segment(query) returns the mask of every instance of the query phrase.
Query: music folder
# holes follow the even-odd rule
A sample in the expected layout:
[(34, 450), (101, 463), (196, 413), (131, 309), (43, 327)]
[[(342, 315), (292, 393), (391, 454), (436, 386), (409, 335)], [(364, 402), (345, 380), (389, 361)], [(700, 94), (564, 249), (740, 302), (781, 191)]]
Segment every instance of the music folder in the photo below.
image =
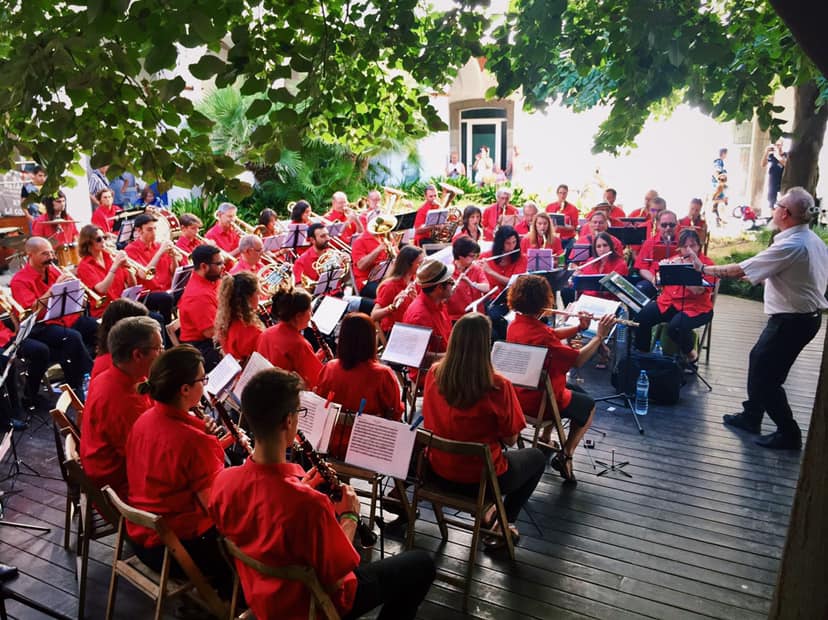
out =
[[(609, 227), (608, 230), (609, 234), (617, 238), (624, 246), (633, 245), (642, 245), (646, 239), (647, 234), (647, 230), (645, 227), (623, 226), (621, 227)], [(636, 220), (640, 218), (632, 218)]]
[(494, 370), (503, 375), (516, 386), (536, 389), (540, 386), (543, 376), (544, 366), (548, 351), (546, 347), (519, 344), (502, 341), (496, 341), (493, 345), (491, 351), (491, 360)]
[(419, 368), (425, 356), (430, 339), (432, 330), (428, 328), (398, 322), (393, 325), (380, 360), (386, 363), (397, 364), (411, 368)]
[(637, 288), (628, 280), (616, 272), (612, 272), (602, 278), (601, 283), (605, 289), (617, 297), (620, 301), (628, 306), (632, 312), (638, 312), (651, 301), (642, 291)]
[(547, 213), (554, 226), (558, 227), (559, 226), (565, 226), (566, 218), (565, 214), (559, 213)]
[(416, 217), (417, 211), (412, 211), (404, 213), (394, 215), (397, 219), (397, 226), (392, 230), (397, 231), (402, 231), (412, 229), (414, 228), (414, 224)]

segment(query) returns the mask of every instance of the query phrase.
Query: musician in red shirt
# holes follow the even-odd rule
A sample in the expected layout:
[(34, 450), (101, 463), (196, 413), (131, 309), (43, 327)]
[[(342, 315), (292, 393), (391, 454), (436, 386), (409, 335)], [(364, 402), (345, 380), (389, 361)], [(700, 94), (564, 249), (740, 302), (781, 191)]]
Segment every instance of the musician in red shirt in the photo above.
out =
[(435, 230), (438, 226), (425, 226), (426, 214), (430, 211), (440, 209), (441, 205), (437, 203), (437, 191), (434, 185), (428, 185), (425, 190), (425, 201), (418, 210), (415, 217), (414, 227), (415, 231), (414, 243), (421, 246), (423, 242), (427, 242), (433, 238)]
[(371, 312), (371, 318), (375, 321), (379, 321), (380, 328), (386, 335), (390, 332), (394, 324), (402, 321), (407, 309), (417, 295), (415, 280), (416, 273), (424, 259), (424, 253), (421, 248), (410, 245), (404, 245), (401, 249), (384, 280), (379, 285), (374, 307)]
[(522, 236), (527, 235), (531, 229), (535, 217), (538, 213), (538, 208), (535, 202), (531, 201), (526, 201), (522, 209), (522, 216), (519, 222), (514, 226), (517, 233)]
[(460, 237), (455, 240), (452, 248), (454, 260), (454, 272), (453, 276), (455, 283), (452, 294), (447, 303), (447, 307), (450, 320), (454, 322), (466, 313), (466, 309), (474, 300), (479, 299), (490, 290), (490, 285), (486, 276), (481, 267), (475, 263), (480, 253), (480, 248), (478, 244), (467, 237)]
[(509, 281), (512, 275), (526, 273), (527, 263), (525, 255), (521, 252), (519, 236), (511, 226), (504, 226), (499, 228), (495, 236), (491, 250), (481, 254), (481, 265), (492, 287), (497, 286), (502, 289)]
[(311, 295), (303, 289), (295, 289), (291, 291), (278, 291), (272, 298), (271, 316), (279, 322), (264, 331), (259, 338), (256, 350), (275, 366), (284, 370), (297, 372), (310, 390), (316, 386), (325, 355), (324, 350), (320, 348), (315, 354), (312, 347), (301, 333), (308, 327), (312, 315), (311, 302)]
[(646, 240), (637, 255), (634, 265), (643, 279), (636, 286), (650, 298), (654, 298), (657, 294), (656, 279), (660, 259), (671, 257), (677, 251), (676, 238), (677, 216), (671, 211), (664, 210), (659, 213), (658, 222), (659, 235)]
[(106, 234), (111, 234), (114, 232), (113, 228), (115, 221), (115, 216), (124, 209), (114, 204), (114, 194), (109, 188), (105, 188), (98, 191), (97, 198), (99, 203), (98, 208), (92, 213), (91, 222), (99, 228)]
[[(97, 324), (94, 319), (78, 313), (35, 324), (29, 338), (48, 346), (51, 361), (60, 363), (67, 381), (77, 394), (83, 394), (83, 376), (91, 370)], [(9, 286), (13, 297), (24, 309), (34, 309), (41, 318), (45, 314), (46, 302), (54, 285), (75, 278), (60, 271), (52, 264), (55, 260), (54, 250), (48, 241), (40, 237), (31, 237), (26, 242), (24, 248), (28, 259), (26, 265), (13, 275)]]
[(375, 218), (368, 222), (366, 229), (353, 241), (351, 266), (357, 290), (362, 297), (376, 298), (377, 283), (367, 281), (372, 270), (382, 263), (389, 260), (386, 241), (392, 243), (386, 236), (377, 233), (377, 220)]
[(522, 238), (520, 243), (521, 253), (524, 257), (529, 249), (551, 249), (556, 257), (563, 254), (563, 247), (560, 239), (556, 234), (550, 218), (547, 213), (539, 213), (534, 216), (532, 225), (527, 235)]
[(416, 281), (421, 290), (417, 297), (407, 309), (403, 318), (403, 323), (421, 326), (432, 329), (428, 350), (429, 354), (440, 354), (445, 352), (451, 330), (451, 322), (449, 318), (446, 304), (452, 293), (454, 282), (452, 278), (454, 267), (445, 265), (439, 261), (427, 258), (417, 270)]
[[(303, 386), (296, 376), (277, 369), (269, 369), (256, 374), (245, 387), (242, 396), (242, 411), (257, 439), (253, 454), (242, 466), (229, 468), (219, 473), (213, 485), (208, 511), (222, 535), (235, 544), (246, 554), (270, 566), (298, 565), (311, 567), (342, 618), (356, 618), (382, 604), (378, 618), (413, 620), (435, 576), (434, 564), (428, 554), (418, 550), (405, 552), (376, 562), (360, 565), (360, 558), (352, 543), (359, 518), (360, 502), (353, 489), (342, 484), (342, 496), (336, 503), (315, 489), (323, 480), (314, 470), (307, 476), (298, 465), (286, 463), (286, 450), (294, 442), (301, 414), (299, 391)], [(296, 581), (271, 578), (237, 560), (236, 565), (246, 599), (257, 618), (307, 618), (310, 604), (308, 590)]]
[(562, 213), (565, 218), (563, 226), (556, 226), (556, 230), (561, 239), (564, 248), (568, 250), (575, 241), (577, 228), (579, 221), (579, 213), (577, 207), (566, 200), (568, 193), (568, 185), (562, 184), (557, 187), (556, 193), (559, 200), (547, 205), (545, 211), (548, 213)]
[(347, 222), (338, 238), (347, 245), (350, 246), (354, 235), (363, 231), (362, 225), (358, 217), (352, 210), (348, 208), (348, 200), (347, 196), (344, 192), (338, 191), (333, 194), (331, 202), (331, 209), (325, 214), (324, 218), (332, 222)]
[(608, 216), (613, 226), (622, 226), (624, 222), (620, 222), (620, 219), (626, 217), (624, 210), (619, 206), (615, 204), (617, 197), (617, 191), (611, 187), (604, 190), (604, 202), (608, 207)]
[(262, 239), (258, 235), (250, 234), (242, 237), (239, 243), (239, 255), (236, 263), (229, 272), (231, 276), (244, 271), (256, 274), (266, 266), (262, 258), (264, 249)]
[[(165, 325), (172, 320), (173, 296), (169, 291), (172, 285), (172, 277), (177, 267), (177, 262), (173, 253), (174, 244), (169, 239), (161, 243), (156, 241), (156, 226), (157, 218), (149, 214), (142, 214), (134, 219), (133, 223), (137, 236), (135, 240), (126, 246), (125, 251), (130, 257), (138, 263), (145, 266), (145, 275), (138, 274), (138, 283), (149, 292), (143, 300), (148, 309), (159, 312), (163, 317)], [(152, 272), (152, 278), (147, 277)]]
[[(89, 315), (95, 318), (101, 317), (111, 301), (118, 299), (125, 288), (135, 285), (136, 281), (135, 273), (130, 273), (126, 253), (122, 251), (115, 252), (113, 257), (105, 248), (105, 240), (103, 230), (93, 225), (86, 225), (81, 230), (79, 237), (79, 252), (81, 260), (77, 268), (77, 277), (88, 287), (104, 298), (100, 305), (90, 304)], [(100, 212), (100, 207), (96, 212)]]
[(217, 221), (204, 236), (214, 242), (220, 248), (232, 256), (237, 256), (239, 252), (239, 246), (240, 236), (234, 225), (237, 212), (237, 207), (231, 203), (227, 202), (220, 204), (216, 212)]
[[(540, 276), (528, 275), (520, 278), (509, 290), (508, 299), (509, 307), (516, 312), (516, 317), (507, 330), (507, 341), (521, 344), (546, 347), (549, 351), (547, 359), (547, 370), (561, 417), (570, 418), (571, 424), (566, 441), (561, 451), (555, 455), (550, 463), (567, 482), (575, 482), (572, 464), (572, 456), (592, 422), (595, 407), (594, 400), (578, 387), (567, 384), (565, 375), (573, 367), (580, 367), (590, 359), (610, 332), (615, 318), (610, 315), (603, 316), (598, 323), (596, 337), (578, 350), (561, 341), (571, 337), (590, 325), (589, 318), (582, 318), (578, 326), (553, 329), (539, 320), (554, 303), (554, 296), (546, 279)], [(537, 389), (517, 388), (517, 393), (525, 414), (536, 417), (544, 391)], [(542, 440), (548, 443), (551, 437), (552, 427), (544, 429)]]
[[(45, 238), (51, 242), (53, 246), (71, 245), (76, 242), (78, 232), (73, 219), (66, 209), (66, 195), (60, 190), (54, 197), (47, 197), (42, 200), (47, 212), (35, 218), (32, 226), (32, 235)], [(55, 224), (47, 224), (48, 221), (65, 220), (64, 222)]]
[(311, 245), (294, 263), (293, 268), (294, 280), (295, 284), (300, 285), (303, 283), (303, 275), (312, 282), (318, 281), (319, 275), (313, 266), (318, 259), (330, 246), (330, 236), (324, 224), (320, 223), (313, 223), (308, 228), (307, 238)]
[(181, 233), (176, 242), (176, 246), (188, 255), (197, 247), (203, 243), (199, 236), (199, 232), (203, 224), (200, 218), (192, 214), (185, 213), (180, 216), (179, 220), (181, 229)]
[(677, 235), (684, 229), (689, 228), (696, 229), (703, 246), (707, 236), (708, 230), (706, 221), (703, 217), (701, 211), (703, 204), (701, 199), (697, 198), (693, 198), (690, 202), (688, 210), (688, 215), (678, 221)]
[(650, 213), (651, 201), (659, 196), (657, 190), (651, 189), (645, 193), (644, 200), (644, 206), (638, 209), (635, 209), (629, 213), (628, 217), (633, 218), (650, 217)]
[[(503, 450), (502, 445), (514, 446), (526, 422), (514, 387), (509, 380), (493, 370), (490, 357), (491, 324), (484, 315), (474, 313), (463, 316), (455, 325), (445, 357), (429, 369), (425, 382), (422, 410), (424, 428), (443, 438), (456, 441), (484, 443), (488, 445), (504, 502), (506, 514), (513, 537), (518, 538), (517, 528), (513, 524), (541, 478), (545, 467), (545, 457), (540, 450), (533, 448)], [(448, 454), (429, 448), (428, 457), (432, 469), (452, 490), (473, 495), (477, 493), (482, 464), (479, 460)], [(484, 517), (484, 527), (491, 528), (496, 523), (493, 511)], [(491, 545), (500, 539), (494, 538), (483, 542)]]
[[(175, 533), (203, 573), (212, 578), (220, 593), (228, 593), (233, 580), (232, 571), (222, 555), (214, 522), (206, 512), (214, 479), (224, 467), (224, 452), (221, 442), (207, 430), (215, 426), (199, 419), (189, 412), (200, 404), (207, 378), (200, 353), (190, 345), (180, 345), (166, 351), (153, 363), (148, 379), (137, 386), (139, 394), (149, 395), (154, 404), (136, 420), (128, 436), (126, 447), (126, 460), (129, 504), (135, 508), (152, 512), (163, 517), (167, 526)], [(157, 572), (161, 571), (165, 547), (155, 531), (128, 522), (126, 527), (137, 556), (145, 564)], [(174, 560), (170, 567), (170, 576), (181, 577), (183, 572)]]
[(259, 294), (259, 282), (257, 276), (248, 272), (242, 272), (222, 280), (218, 296), (218, 306), (215, 322), (215, 341), (220, 345), (223, 352), (232, 356), (243, 363), (254, 351), (264, 327), (258, 315)]
[[(577, 242), (579, 244), (592, 245), (594, 240), (599, 233), (608, 233), (609, 224), (606, 214), (602, 211), (593, 211), (588, 217), (588, 221), (586, 225), (587, 230), (582, 230), (582, 233)], [(615, 237), (610, 235), (616, 253), (623, 254), (623, 245), (620, 240)]]
[[(619, 254), (616, 247), (613, 242), (614, 237), (605, 232), (599, 232), (595, 237), (592, 246), (592, 254), (596, 257), (603, 257), (596, 262), (591, 263), (577, 270), (578, 275), (593, 275), (608, 274), (614, 272), (624, 276), (628, 275), (628, 267), (623, 255)], [(609, 293), (603, 293), (596, 291), (584, 291), (584, 294), (594, 295), (604, 297), (610, 299), (614, 297)]]
[(123, 498), (127, 498), (126, 447), (128, 434), (137, 418), (153, 405), (150, 398), (137, 392), (136, 386), (145, 380), (151, 365), (164, 349), (158, 322), (146, 316), (135, 316), (122, 319), (109, 331), (108, 348), (112, 357), (112, 366), (91, 380), (81, 421), (81, 435), (80, 454), (85, 473), (100, 487), (109, 485)]
[(504, 225), (514, 226), (513, 224), (503, 220), (507, 218), (517, 224), (518, 209), (515, 206), (509, 203), (512, 193), (510, 189), (504, 187), (497, 190), (496, 197), (496, 202), (484, 209), (482, 216), (482, 223), (484, 230), (484, 240), (490, 241), (494, 239), (495, 232), (500, 227)]
[(482, 214), (479, 208), (473, 205), (469, 205), (464, 208), (462, 215), (462, 224), (455, 233), (454, 240), (462, 236), (467, 236), (474, 241), (479, 243), (483, 238), (483, 230), (479, 223), (482, 221)]
[[(689, 364), (695, 364), (699, 358), (694, 346), (692, 330), (709, 322), (713, 317), (712, 286), (692, 286), (665, 285), (657, 299), (648, 303), (638, 314), (636, 320), (640, 324), (635, 333), (635, 347), (641, 351), (650, 351), (651, 331), (654, 326), (664, 322), (668, 323), (668, 336), (676, 343)], [(686, 264), (692, 264), (695, 254), (703, 264), (710, 265), (714, 264), (708, 257), (702, 254), (700, 240), (696, 231), (688, 229), (681, 232), (678, 242), (679, 256), (672, 262)], [(704, 279), (712, 285), (714, 279), (709, 276)]]
[(109, 333), (117, 322), (128, 317), (148, 316), (149, 312), (144, 305), (126, 298), (120, 298), (112, 301), (102, 315), (96, 338), (96, 355), (91, 372), (91, 379), (112, 367), (112, 360), (107, 341)]
[(221, 258), (219, 248), (208, 245), (203, 245), (196, 248), (191, 255), (193, 270), (178, 304), (180, 327), (180, 342), (194, 346), (202, 354), (207, 372), (211, 371), (221, 360), (221, 354), (213, 345), (214, 326), (218, 304), (218, 288), (224, 269), (224, 262)]

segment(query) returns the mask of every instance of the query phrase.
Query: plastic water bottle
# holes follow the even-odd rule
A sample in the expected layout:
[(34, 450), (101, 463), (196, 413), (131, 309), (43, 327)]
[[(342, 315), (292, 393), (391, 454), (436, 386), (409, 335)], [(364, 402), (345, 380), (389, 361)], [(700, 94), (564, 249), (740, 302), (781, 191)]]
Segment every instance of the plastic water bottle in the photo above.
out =
[(653, 350), (653, 352), (657, 355), (663, 355), (663, 349), (660, 340), (656, 340)]
[[(627, 336), (626, 332), (627, 330), (627, 326), (619, 322), (616, 327), (616, 336), (618, 344), (625, 344)], [(627, 314), (626, 310), (622, 305), (620, 312), (619, 319), (627, 319)]]
[(636, 384), (635, 413), (642, 416), (647, 414), (648, 410), (648, 403), (649, 381), (647, 374), (645, 370), (641, 370), (639, 377)]
[(84, 400), (87, 398), (91, 377), (89, 373), (85, 373), (83, 379), (82, 384), (83, 396)]

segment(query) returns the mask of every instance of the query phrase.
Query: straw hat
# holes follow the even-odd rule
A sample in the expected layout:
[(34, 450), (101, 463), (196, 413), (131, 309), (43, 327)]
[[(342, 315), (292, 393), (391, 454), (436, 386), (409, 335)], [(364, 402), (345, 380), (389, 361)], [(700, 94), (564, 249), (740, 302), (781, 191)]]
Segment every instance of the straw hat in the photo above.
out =
[(423, 287), (430, 287), (442, 283), (451, 279), (454, 271), (454, 265), (446, 265), (435, 259), (429, 259), (424, 261), (418, 269), (416, 275), (417, 284)]

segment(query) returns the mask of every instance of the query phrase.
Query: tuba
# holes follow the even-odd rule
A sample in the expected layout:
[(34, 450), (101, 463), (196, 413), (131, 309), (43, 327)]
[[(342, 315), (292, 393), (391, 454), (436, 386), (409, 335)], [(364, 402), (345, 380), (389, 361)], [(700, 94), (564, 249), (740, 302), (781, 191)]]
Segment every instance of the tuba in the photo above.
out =
[(382, 213), (392, 214), (397, 202), (403, 198), (406, 195), (404, 191), (386, 186), (383, 186), (383, 204), (381, 208)]

